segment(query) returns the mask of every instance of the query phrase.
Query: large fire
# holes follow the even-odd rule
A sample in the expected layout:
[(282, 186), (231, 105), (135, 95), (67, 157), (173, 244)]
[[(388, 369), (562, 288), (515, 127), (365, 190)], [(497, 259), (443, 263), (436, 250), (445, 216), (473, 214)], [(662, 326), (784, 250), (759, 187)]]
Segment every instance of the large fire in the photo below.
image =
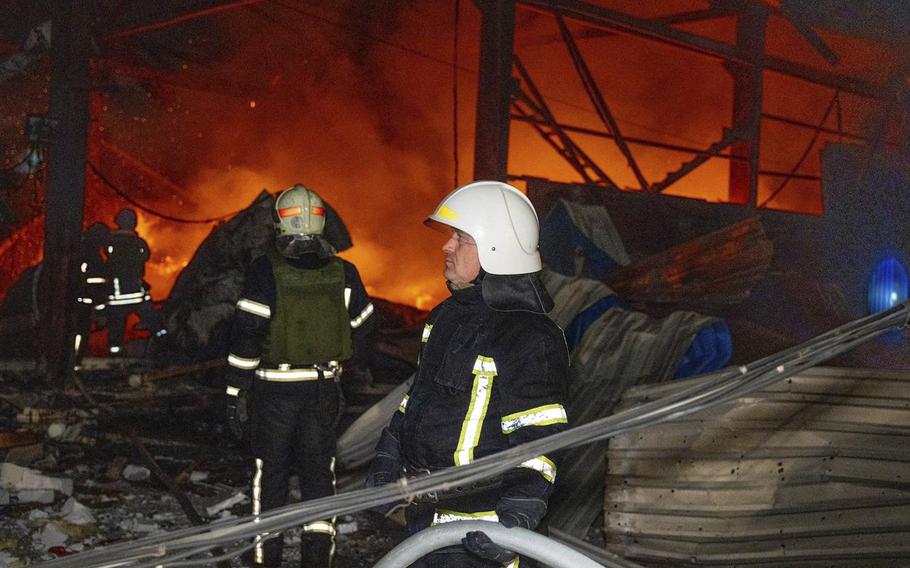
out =
[[(343, 255), (357, 265), (371, 295), (427, 309), (447, 295), (442, 278), (441, 236), (424, 228), (421, 221), (454, 185), (471, 181), (479, 15), (472, 3), (463, 3), (458, 32), (457, 123), (453, 113), (453, 12), (448, 3), (400, 4), (382, 13), (361, 13), (354, 2), (346, 11), (332, 3), (302, 11), (275, 5), (284, 24), (263, 33), (264, 21), (240, 9), (210, 22), (221, 35), (245, 46), (224, 60), (181, 66), (181, 87), (123, 81), (119, 89), (96, 94), (89, 151), (117, 188), (87, 173), (86, 222), (111, 222), (118, 209), (130, 205), (119, 192), (148, 207), (139, 211), (139, 231), (153, 249), (146, 273), (156, 300), (162, 300), (214, 224), (173, 222), (148, 211), (185, 219), (209, 219), (247, 207), (264, 188), (274, 192), (300, 181), (321, 193), (343, 217), (356, 245)], [(625, 135), (702, 149), (719, 139), (731, 120), (732, 81), (720, 62), (653, 42), (619, 35), (584, 34), (581, 24), (570, 23), (585, 57)], [(603, 129), (573, 70), (552, 18), (518, 9), (515, 48), (561, 123)], [(813, 140), (813, 132), (765, 120), (761, 132), (762, 171), (818, 175), (821, 145), (839, 137), (825, 134), (816, 139), (799, 169), (796, 161)], [(578, 175), (526, 123), (512, 122), (509, 172), (561, 181), (581, 181)], [(764, 111), (818, 124), (833, 91), (766, 72)], [(791, 180), (779, 191), (783, 177), (764, 174), (760, 180), (759, 203), (777, 193), (767, 206), (818, 214), (823, 210), (818, 181)], [(666, 192), (717, 201), (727, 200), (729, 161), (713, 158)], [(621, 186), (636, 187), (635, 179), (612, 140), (576, 134), (572, 135)], [(658, 181), (692, 155), (633, 144), (631, 148), (648, 181)], [(31, 252), (20, 257), (2, 254), (8, 278), (40, 260), (40, 220), (21, 227), (13, 240)], [(844, 94), (837, 112), (845, 131), (862, 132), (876, 106)], [(777, 22), (769, 32), (768, 50), (812, 59), (802, 40)], [(832, 38), (845, 58), (844, 67), (857, 72), (882, 57), (879, 49), (862, 49), (842, 38)], [(732, 42), (732, 17), (683, 26), (698, 33)], [(453, 126), (458, 130), (458, 172), (453, 163)], [(203, 35), (187, 36), (188, 43), (216, 41)], [(209, 85), (213, 77), (220, 80), (216, 95)], [(666, 3), (653, 3), (651, 17)], [(104, 159), (116, 148), (117, 160)], [(835, 128), (833, 114), (825, 126)]]

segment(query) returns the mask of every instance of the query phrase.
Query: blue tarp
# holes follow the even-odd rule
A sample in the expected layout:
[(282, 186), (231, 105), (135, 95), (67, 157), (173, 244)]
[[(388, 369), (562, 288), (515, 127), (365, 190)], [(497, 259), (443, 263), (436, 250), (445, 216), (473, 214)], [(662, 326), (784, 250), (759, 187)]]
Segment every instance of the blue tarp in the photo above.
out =
[[(733, 348), (731, 332), (725, 321), (719, 320), (701, 328), (694, 337), (674, 374), (674, 378), (684, 378), (717, 370), (726, 365), (731, 360)], [(601, 298), (577, 314), (565, 329), (565, 336), (570, 353), (578, 345), (589, 327), (610, 309), (616, 307), (624, 310), (629, 309), (616, 294), (612, 294)]]

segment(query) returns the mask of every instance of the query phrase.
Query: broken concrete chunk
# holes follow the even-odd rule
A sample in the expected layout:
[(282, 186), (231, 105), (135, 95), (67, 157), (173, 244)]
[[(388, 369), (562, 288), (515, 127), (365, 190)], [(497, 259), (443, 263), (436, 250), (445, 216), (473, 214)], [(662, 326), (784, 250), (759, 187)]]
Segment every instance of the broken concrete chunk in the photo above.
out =
[(75, 498), (71, 497), (64, 503), (60, 511), (66, 521), (73, 524), (83, 524), (94, 523), (95, 519), (89, 508), (75, 500)]
[(61, 546), (65, 544), (69, 536), (54, 522), (48, 522), (45, 526), (39, 537), (40, 541), (40, 546), (45, 550), (55, 546)]
[(122, 472), (123, 478), (130, 481), (145, 481), (149, 479), (151, 475), (151, 471), (144, 467), (130, 464), (125, 467)]
[(27, 467), (44, 456), (44, 446), (40, 443), (35, 444), (31, 444), (10, 448), (6, 455), (5, 461)]
[(236, 504), (247, 502), (248, 498), (244, 493), (240, 492), (231, 497), (212, 506), (206, 508), (207, 515), (211, 517), (216, 515), (222, 511), (228, 509)]
[[(67, 495), (72, 495), (73, 489), (73, 480), (66, 478), (57, 478), (46, 476), (37, 471), (4, 461), (0, 466), (0, 487), (18, 496), (20, 502), (53, 502), (53, 491), (58, 491)], [(27, 499), (23, 498), (29, 492), (36, 492), (35, 495), (29, 495)], [(47, 492), (50, 492), (50, 501), (45, 501)]]

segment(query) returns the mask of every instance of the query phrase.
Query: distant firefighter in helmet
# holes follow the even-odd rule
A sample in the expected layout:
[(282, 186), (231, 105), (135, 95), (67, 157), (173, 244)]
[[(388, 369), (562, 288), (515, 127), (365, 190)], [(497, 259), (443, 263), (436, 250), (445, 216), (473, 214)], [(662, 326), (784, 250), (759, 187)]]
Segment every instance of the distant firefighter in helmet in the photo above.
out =
[[(335, 255), (335, 250), (323, 236), (326, 220), (326, 207), (319, 195), (300, 184), (283, 191), (275, 203), (273, 215), (276, 233), (275, 249), (255, 259), (248, 268), (232, 327), (226, 392), (228, 423), (235, 435), (243, 439), (249, 398), (249, 438), (254, 459), (252, 486), (252, 513), (256, 515), (287, 503), (289, 477), (298, 474), (303, 501), (333, 495), (336, 429), (340, 403), (339, 385), (341, 362), (352, 357), (373, 325), (373, 307), (355, 266)], [(301, 538), (301, 565), (305, 567), (328, 567), (333, 563), (335, 526), (332, 518), (305, 523)], [(266, 539), (263, 534), (254, 541), (253, 560), (256, 566), (281, 566), (282, 536)]]
[(111, 232), (107, 240), (105, 251), (107, 257), (106, 266), (109, 275), (111, 288), (107, 304), (107, 323), (109, 338), (109, 350), (112, 355), (122, 353), (126, 322), (129, 315), (135, 313), (139, 316), (141, 325), (151, 333), (154, 338), (162, 338), (167, 332), (161, 322), (161, 318), (152, 303), (147, 284), (144, 282), (145, 265), (150, 255), (148, 243), (136, 233), (137, 219), (135, 210), (125, 208), (116, 215), (115, 221), (117, 228)]
[(83, 235), (80, 244), (80, 273), (76, 312), (76, 335), (73, 349), (74, 365), (77, 369), (86, 350), (93, 322), (102, 319), (111, 291), (111, 283), (102, 250), (110, 236), (109, 227), (103, 223), (93, 223)]

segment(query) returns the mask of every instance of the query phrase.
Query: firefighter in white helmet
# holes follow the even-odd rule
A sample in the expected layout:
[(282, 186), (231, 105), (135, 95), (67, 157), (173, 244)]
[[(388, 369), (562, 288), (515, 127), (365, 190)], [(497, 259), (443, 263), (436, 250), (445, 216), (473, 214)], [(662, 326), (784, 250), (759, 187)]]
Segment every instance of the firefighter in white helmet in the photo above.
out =
[[(370, 487), (392, 482), (399, 478), (471, 463), (477, 459), (563, 430), (568, 425), (564, 402), (568, 368), (568, 354), (562, 330), (546, 316), (553, 304), (539, 277), (538, 220), (532, 204), (519, 190), (503, 182), (478, 181), (459, 188), (446, 197), (429, 217), (428, 224), (443, 228), (451, 234), (442, 249), (445, 255), (444, 275), (452, 296), (432, 310), (425, 324), (415, 381), (381, 437), (367, 481)], [(544, 517), (557, 474), (557, 455), (542, 455), (529, 460), (498, 478), (455, 488), (443, 494), (419, 498), (406, 509), (408, 529), (413, 533), (435, 524), (464, 519), (493, 521), (534, 530)], [(517, 555), (492, 543), (483, 533), (470, 533), (461, 546), (449, 547), (423, 559), (413, 566), (447, 567), (515, 565)]]
[[(275, 249), (253, 261), (248, 270), (232, 327), (227, 384), (228, 425), (239, 438), (243, 438), (249, 416), (249, 440), (254, 460), (251, 497), (253, 515), (287, 504), (290, 475), (298, 475), (304, 501), (334, 494), (334, 469), (341, 362), (350, 358), (372, 326), (373, 307), (355, 266), (335, 255), (335, 250), (324, 237), (327, 207), (315, 192), (299, 184), (281, 192), (274, 205)], [(307, 523), (303, 526), (301, 566), (309, 567), (331, 566), (334, 549), (334, 523), (332, 518)], [(253, 554), (253, 565), (281, 566), (282, 536), (256, 539)]]

